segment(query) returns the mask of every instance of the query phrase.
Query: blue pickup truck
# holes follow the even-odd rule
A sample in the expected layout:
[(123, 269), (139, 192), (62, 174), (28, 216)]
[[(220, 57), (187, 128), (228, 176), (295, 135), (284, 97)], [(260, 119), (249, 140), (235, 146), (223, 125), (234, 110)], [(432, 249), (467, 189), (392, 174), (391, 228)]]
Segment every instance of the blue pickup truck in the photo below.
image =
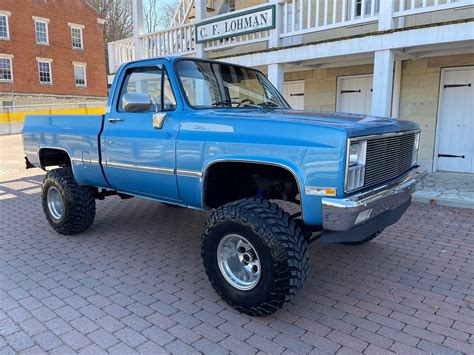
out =
[(52, 115), (30, 116), (26, 118), (23, 135), (27, 167), (38, 167), (48, 170), (42, 187), (42, 204), (48, 222), (58, 233), (69, 235), (85, 231), (94, 221), (96, 201), (110, 196), (151, 198), (166, 204), (211, 211), (202, 234), (202, 260), (211, 284), (225, 301), (240, 311), (253, 315), (271, 314), (293, 298), (303, 286), (308, 272), (307, 244), (315, 238), (327, 243), (362, 244), (374, 238), (386, 227), (396, 222), (410, 205), (412, 191), (424, 174), (417, 165), (420, 130), (414, 122), (352, 114), (293, 110), (262, 73), (253, 69), (220, 62), (182, 57), (168, 57), (132, 62), (121, 67), (115, 77), (104, 115)]

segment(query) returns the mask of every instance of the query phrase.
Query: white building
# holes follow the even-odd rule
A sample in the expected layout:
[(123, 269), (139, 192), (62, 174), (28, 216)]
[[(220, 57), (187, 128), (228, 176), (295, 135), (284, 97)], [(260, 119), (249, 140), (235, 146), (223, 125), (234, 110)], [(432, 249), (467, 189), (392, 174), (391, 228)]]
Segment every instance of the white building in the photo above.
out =
[(423, 133), (419, 160), (426, 169), (474, 173), (474, 0), (268, 0), (224, 0), (204, 1), (182, 0), (170, 28), (156, 33), (143, 34), (142, 0), (134, 0), (134, 37), (108, 44), (110, 73), (114, 73), (120, 64), (135, 59), (171, 55), (184, 55), (213, 58), (258, 68), (265, 72), (294, 108), (354, 112), (414, 120), (420, 123)]

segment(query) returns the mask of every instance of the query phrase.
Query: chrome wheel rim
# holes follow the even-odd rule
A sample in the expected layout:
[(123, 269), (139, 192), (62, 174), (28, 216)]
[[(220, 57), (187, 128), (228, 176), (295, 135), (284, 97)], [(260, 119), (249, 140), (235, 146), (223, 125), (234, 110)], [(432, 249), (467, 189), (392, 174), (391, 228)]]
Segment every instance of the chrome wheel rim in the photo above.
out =
[(240, 290), (249, 290), (253, 288), (258, 284), (261, 274), (261, 268), (259, 256), (254, 247), (246, 238), (236, 234), (229, 234), (222, 238), (217, 248), (217, 261), (221, 272), (225, 279), (234, 287)]
[(62, 197), (59, 191), (56, 187), (53, 186), (48, 189), (47, 196), (47, 203), (48, 209), (51, 215), (55, 220), (59, 220), (62, 217), (64, 209), (64, 205)]

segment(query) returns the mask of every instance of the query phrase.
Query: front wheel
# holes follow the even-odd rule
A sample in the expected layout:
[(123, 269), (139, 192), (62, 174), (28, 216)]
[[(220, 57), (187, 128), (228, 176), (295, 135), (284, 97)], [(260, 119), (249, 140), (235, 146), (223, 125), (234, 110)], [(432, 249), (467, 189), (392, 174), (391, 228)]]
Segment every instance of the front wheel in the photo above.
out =
[(43, 182), (42, 191), (42, 203), (44, 212), (48, 221), (55, 231), (61, 234), (68, 235), (76, 234), (85, 230), (93, 223), (95, 215), (95, 193), (92, 187), (79, 185), (75, 180), (71, 168), (58, 168), (48, 172)]
[(266, 200), (255, 198), (248, 198), (229, 203), (215, 210), (209, 217), (202, 236), (202, 256), (205, 270), (211, 283), (217, 292), (227, 303), (243, 313), (260, 316), (271, 314), (288, 302), (299, 292), (305, 282), (308, 272), (307, 244), (296, 222), (277, 205)]

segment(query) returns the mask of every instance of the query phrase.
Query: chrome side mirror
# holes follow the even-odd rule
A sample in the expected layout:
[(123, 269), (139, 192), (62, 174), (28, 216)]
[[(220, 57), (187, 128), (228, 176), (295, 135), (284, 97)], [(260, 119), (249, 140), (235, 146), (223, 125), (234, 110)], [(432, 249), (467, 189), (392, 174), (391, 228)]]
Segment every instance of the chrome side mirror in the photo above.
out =
[(122, 98), (122, 107), (125, 112), (131, 112), (138, 113), (149, 112), (152, 105), (151, 99), (148, 94), (142, 93), (125, 93)]

